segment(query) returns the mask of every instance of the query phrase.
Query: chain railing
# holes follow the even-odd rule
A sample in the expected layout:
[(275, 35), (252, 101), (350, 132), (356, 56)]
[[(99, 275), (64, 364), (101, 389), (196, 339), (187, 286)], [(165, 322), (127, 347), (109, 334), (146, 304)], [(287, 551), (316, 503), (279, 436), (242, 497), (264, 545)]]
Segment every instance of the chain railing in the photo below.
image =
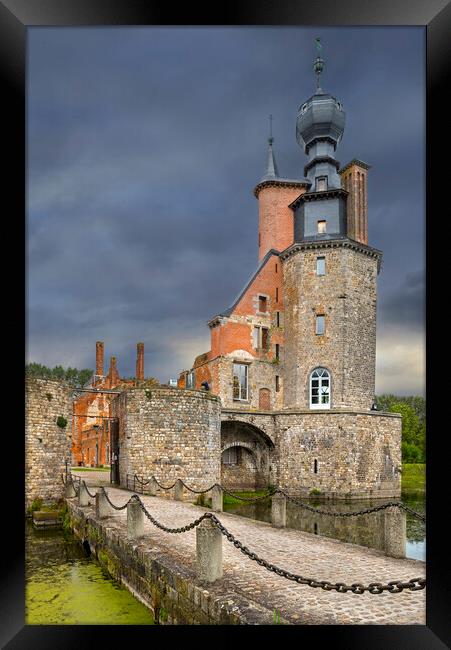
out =
[[(344, 512), (325, 510), (311, 506), (290, 495), (282, 489), (278, 488), (256, 497), (245, 497), (235, 494), (218, 483), (213, 484), (212, 486), (204, 490), (195, 490), (187, 485), (183, 480), (179, 479), (183, 486), (192, 493), (199, 494), (207, 493), (216, 487), (220, 488), (224, 493), (238, 500), (251, 503), (267, 499), (277, 494), (281, 494), (289, 500), (304, 509), (317, 514), (338, 517), (351, 517), (364, 515), (383, 510), (392, 507), (397, 507), (407, 512), (421, 521), (426, 522), (426, 517), (404, 505), (402, 502), (396, 502), (392, 501), (381, 505), (363, 509), (358, 511)], [(142, 488), (153, 480), (157, 486), (166, 491), (173, 489), (177, 483), (177, 481), (170, 486), (162, 486), (154, 476), (150, 477), (147, 481), (135, 474), (133, 477), (135, 485), (137, 480)], [(126, 479), (128, 488), (128, 478), (132, 475), (127, 475)]]
[(186, 525), (176, 528), (167, 527), (154, 518), (148, 510), (138, 494), (133, 494), (124, 506), (116, 506), (109, 498), (105, 488), (102, 489), (108, 502), (116, 510), (123, 510), (132, 502), (137, 502), (144, 514), (151, 523), (168, 534), (178, 534), (190, 531), (195, 528), (205, 519), (209, 519), (220, 532), (233, 546), (241, 551), (244, 555), (269, 571), (296, 583), (329, 591), (335, 590), (339, 593), (346, 593), (350, 591), (356, 594), (362, 594), (366, 592), (373, 594), (379, 594), (385, 591), (392, 593), (400, 593), (405, 590), (414, 591), (421, 590), (426, 587), (426, 578), (413, 578), (409, 580), (394, 580), (386, 582), (372, 582), (365, 586), (361, 583), (353, 583), (349, 585), (342, 582), (335, 582), (306, 577), (286, 570), (262, 558), (246, 546), (226, 528), (214, 513), (206, 512), (197, 519)]

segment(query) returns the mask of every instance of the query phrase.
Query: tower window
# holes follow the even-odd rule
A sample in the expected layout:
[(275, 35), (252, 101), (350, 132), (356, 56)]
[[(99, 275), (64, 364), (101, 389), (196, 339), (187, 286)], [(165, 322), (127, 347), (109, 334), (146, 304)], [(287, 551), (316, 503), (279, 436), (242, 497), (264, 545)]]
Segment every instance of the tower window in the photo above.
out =
[(233, 364), (233, 400), (248, 400), (248, 368), (247, 364)]
[(278, 359), (280, 358), (280, 344), (275, 344), (275, 358)]
[(278, 273), (278, 265), (276, 262), (275, 267), (275, 273)]
[(189, 389), (194, 389), (195, 383), (195, 375), (193, 370), (189, 372), (188, 372), (186, 376), (186, 388)]
[(317, 257), (316, 260), (316, 271), (317, 275), (325, 275), (325, 257)]
[(275, 293), (275, 301), (278, 302), (278, 289), (276, 286)]
[(253, 347), (256, 349), (263, 349), (267, 350), (269, 342), (269, 332), (268, 328), (256, 326), (253, 331)]
[(275, 377), (275, 388), (276, 392), (279, 392), (280, 390), (280, 378), (277, 374)]
[(280, 312), (278, 311), (276, 311), (276, 327), (280, 327)]
[(313, 371), (310, 377), (310, 409), (325, 409), (330, 408), (330, 396), (331, 380), (329, 372), (324, 368), (319, 367)]
[(316, 334), (319, 335), (323, 335), (325, 332), (325, 316), (323, 315), (317, 315), (316, 318)]
[(314, 459), (314, 465), (313, 470), (316, 475), (318, 472), (318, 463), (317, 459)]
[(318, 234), (322, 234), (326, 233), (326, 220), (320, 220), (317, 223)]
[(264, 296), (259, 296), (259, 311), (265, 313), (267, 312), (267, 298)]
[(328, 189), (328, 184), (326, 175), (321, 177), (316, 177), (315, 182), (317, 183), (316, 184), (315, 188), (317, 192), (322, 191), (324, 191)]

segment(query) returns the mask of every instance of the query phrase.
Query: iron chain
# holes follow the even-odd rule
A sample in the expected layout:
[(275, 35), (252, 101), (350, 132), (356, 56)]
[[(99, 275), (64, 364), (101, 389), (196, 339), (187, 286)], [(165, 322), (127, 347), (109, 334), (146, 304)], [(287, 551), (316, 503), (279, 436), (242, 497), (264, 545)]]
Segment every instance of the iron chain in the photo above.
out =
[(392, 593), (401, 593), (404, 589), (412, 591), (423, 590), (426, 585), (426, 578), (414, 578), (407, 581), (395, 580), (384, 584), (380, 582), (373, 582), (366, 586), (361, 583), (354, 583), (347, 585), (342, 582), (333, 583), (325, 580), (317, 580), (292, 573), (277, 566), (259, 557), (256, 553), (251, 551), (227, 529), (213, 513), (207, 512), (189, 524), (178, 528), (169, 528), (160, 523), (151, 515), (138, 495), (134, 493), (125, 505), (120, 507), (114, 505), (109, 498), (104, 487), (102, 488), (110, 505), (117, 510), (125, 509), (131, 501), (137, 502), (145, 515), (153, 525), (168, 533), (178, 534), (186, 532), (195, 528), (205, 519), (209, 518), (218, 529), (234, 547), (239, 549), (242, 553), (268, 570), (280, 576), (295, 582), (315, 588), (320, 588), (327, 591), (335, 590), (339, 593), (346, 593), (350, 591), (357, 594), (362, 594), (366, 592), (373, 594), (379, 594), (385, 591)]
[(91, 498), (95, 498), (96, 494), (95, 493), (93, 494), (90, 492), (85, 481), (83, 479), (83, 484), (87, 493)]
[(344, 583), (332, 583), (328, 581), (319, 581), (294, 574), (272, 564), (261, 558), (255, 553), (252, 552), (237, 539), (225, 528), (214, 514), (210, 513), (206, 513), (224, 536), (237, 548), (248, 557), (267, 569), (277, 574), (290, 580), (316, 588), (321, 588), (328, 591), (335, 590), (339, 593), (344, 593), (351, 591), (358, 594), (362, 594), (366, 591), (372, 594), (378, 594), (388, 590), (391, 593), (399, 593), (406, 589), (413, 591), (424, 589), (426, 585), (426, 579), (422, 578), (415, 578), (404, 582), (400, 580), (391, 581), (384, 585), (379, 582), (374, 582), (365, 587), (362, 583), (353, 583), (351, 586)]
[[(425, 516), (407, 507), (401, 502), (391, 502), (363, 510), (350, 512), (339, 512), (319, 509), (304, 503), (279, 488), (256, 497), (243, 497), (235, 494), (217, 483), (204, 490), (195, 490), (191, 488), (181, 479), (182, 485), (188, 490), (195, 494), (203, 494), (211, 491), (214, 487), (218, 487), (226, 494), (238, 500), (250, 503), (266, 499), (273, 496), (278, 493), (284, 496), (292, 502), (305, 509), (317, 514), (340, 517), (346, 517), (359, 516), (370, 513), (379, 511), (391, 507), (398, 507), (420, 520), (426, 522)], [(135, 479), (143, 486), (148, 484), (152, 478), (159, 487), (164, 490), (169, 490), (175, 487), (177, 480), (173, 485), (165, 487), (159, 483), (157, 479), (153, 476), (147, 482), (135, 475)]]

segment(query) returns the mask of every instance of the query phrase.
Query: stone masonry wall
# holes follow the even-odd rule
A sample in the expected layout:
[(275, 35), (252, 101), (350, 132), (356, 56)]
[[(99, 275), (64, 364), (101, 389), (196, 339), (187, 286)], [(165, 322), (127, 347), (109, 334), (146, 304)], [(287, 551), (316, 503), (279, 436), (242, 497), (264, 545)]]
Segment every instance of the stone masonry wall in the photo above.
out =
[[(309, 408), (309, 381), (311, 372), (317, 367), (325, 367), (331, 373), (331, 408), (345, 408), (369, 410), (374, 400), (375, 388), (376, 316), (376, 293), (377, 259), (358, 251), (341, 246), (331, 248), (323, 247), (301, 250), (288, 257), (284, 263), (285, 301), (285, 381), (284, 391), (285, 408)], [(317, 335), (315, 331), (316, 315), (325, 315), (325, 334)], [(325, 257), (326, 274), (319, 277), (316, 273), (316, 259), (319, 255)]]
[[(280, 414), (276, 415), (279, 432), (278, 440), (279, 454), (279, 485), (295, 494), (308, 493), (314, 487), (326, 496), (348, 497), (399, 497), (401, 488), (400, 474), (401, 462), (401, 417), (396, 414), (321, 411), (316, 413), (306, 413)], [(315, 459), (317, 463), (317, 472), (315, 473)]]
[[(26, 378), (25, 387), (25, 486), (26, 508), (37, 498), (42, 498), (46, 500), (54, 500), (64, 496), (64, 486), (61, 479), (61, 475), (65, 470), (65, 461), (71, 462), (71, 439), (69, 435), (71, 426), (72, 405), (71, 388), (66, 384), (58, 381), (32, 378)], [(67, 428), (59, 428), (56, 422), (59, 416), (63, 416), (67, 421)]]
[[(178, 477), (194, 489), (202, 489), (220, 481), (220, 399), (209, 392), (171, 388), (147, 389), (133, 389), (125, 391), (112, 402), (113, 416), (119, 417), (120, 467), (121, 484), (125, 485), (127, 473), (141, 475), (146, 479), (153, 475), (163, 484), (172, 484)], [(185, 496), (192, 499), (192, 492)]]

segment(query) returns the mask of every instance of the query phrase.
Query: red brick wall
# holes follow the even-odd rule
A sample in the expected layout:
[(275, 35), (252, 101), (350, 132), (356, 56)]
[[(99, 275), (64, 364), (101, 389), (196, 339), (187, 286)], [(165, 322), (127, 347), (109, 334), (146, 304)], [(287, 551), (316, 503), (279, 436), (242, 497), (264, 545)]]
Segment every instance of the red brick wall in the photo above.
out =
[(258, 194), (259, 208), (259, 250), (258, 259), (261, 260), (268, 251), (273, 248), (280, 252), (292, 244), (294, 240), (294, 225), (293, 212), (288, 206), (299, 196), (306, 191), (305, 188), (282, 187), (269, 185), (261, 189)]

